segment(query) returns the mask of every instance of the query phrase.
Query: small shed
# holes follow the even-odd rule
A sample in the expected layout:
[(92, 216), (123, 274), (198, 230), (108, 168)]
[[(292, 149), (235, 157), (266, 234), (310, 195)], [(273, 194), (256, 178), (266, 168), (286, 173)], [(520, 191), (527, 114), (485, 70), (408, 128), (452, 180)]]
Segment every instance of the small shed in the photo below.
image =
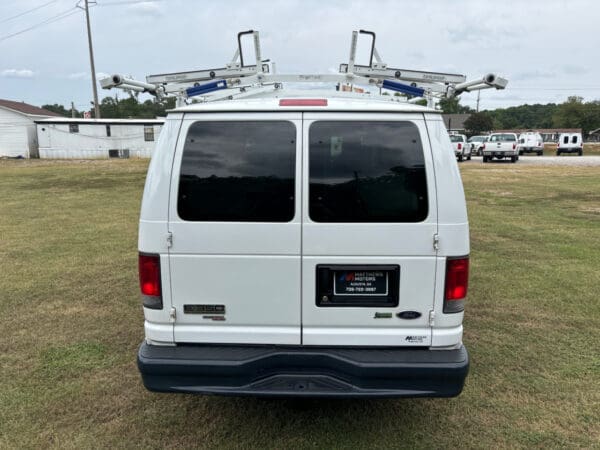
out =
[(59, 117), (59, 115), (50, 111), (22, 102), (0, 99), (0, 157), (30, 158), (38, 156), (38, 143), (35, 122), (37, 120), (53, 117)]
[(65, 159), (93, 159), (116, 158), (151, 158), (156, 142), (165, 119), (88, 119), (66, 118), (53, 118), (36, 121), (40, 158)]

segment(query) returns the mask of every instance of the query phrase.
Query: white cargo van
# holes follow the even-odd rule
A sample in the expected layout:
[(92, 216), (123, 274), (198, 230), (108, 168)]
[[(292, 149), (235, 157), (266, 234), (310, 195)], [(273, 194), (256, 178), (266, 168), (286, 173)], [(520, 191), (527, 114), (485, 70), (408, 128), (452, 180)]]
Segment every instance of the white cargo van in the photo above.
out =
[(145, 340), (138, 351), (138, 365), (146, 388), (156, 391), (275, 396), (455, 396), (461, 392), (470, 362), (461, 338), (469, 268), (469, 229), (463, 187), (446, 128), (438, 111), (410, 104), (366, 99), (292, 97), (226, 101), (185, 106), (169, 113), (150, 164), (143, 196), (139, 229), (139, 272), (145, 319)]
[(584, 155), (583, 154), (583, 142), (581, 133), (561, 133), (558, 140), (557, 145), (556, 155), (559, 156), (563, 153), (576, 153), (580, 156)]
[(543, 139), (540, 133), (530, 130), (526, 132), (519, 135), (518, 143), (518, 151), (519, 155), (523, 155), (525, 153), (534, 152), (539, 156), (543, 156), (544, 146)]

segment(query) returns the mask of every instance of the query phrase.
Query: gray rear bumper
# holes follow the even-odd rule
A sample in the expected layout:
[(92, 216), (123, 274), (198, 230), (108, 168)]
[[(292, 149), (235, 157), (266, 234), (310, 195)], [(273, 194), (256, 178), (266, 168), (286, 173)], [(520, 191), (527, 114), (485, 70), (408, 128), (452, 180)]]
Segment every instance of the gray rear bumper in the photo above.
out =
[(458, 395), (462, 390), (469, 366), (468, 354), (464, 346), (459, 349), (434, 351), (426, 349), (304, 347), (284, 346), (189, 345), (172, 347), (152, 346), (143, 342), (138, 353), (138, 365), (145, 387), (152, 391), (231, 395), (328, 397), (449, 397)]

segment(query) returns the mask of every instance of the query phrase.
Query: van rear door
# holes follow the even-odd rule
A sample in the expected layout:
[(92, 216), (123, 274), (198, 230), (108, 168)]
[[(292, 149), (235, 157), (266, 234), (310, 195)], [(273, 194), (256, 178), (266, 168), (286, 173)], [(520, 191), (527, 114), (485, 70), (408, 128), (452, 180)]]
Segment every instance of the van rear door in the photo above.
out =
[(169, 251), (169, 266), (172, 290), (172, 306), (175, 310), (174, 341), (180, 343), (300, 344), (301, 205), (300, 201), (301, 145), (301, 113), (206, 113), (185, 115), (175, 155), (170, 193), (169, 230), (172, 234), (172, 246)]
[(345, 113), (305, 113), (303, 125), (303, 168), (305, 182), (303, 186), (302, 265), (302, 341), (305, 345), (403, 346), (427, 346), (431, 344), (430, 312), (433, 308), (435, 290), (436, 252), (434, 241), (437, 231), (437, 202), (431, 150), (423, 118), (421, 114)]

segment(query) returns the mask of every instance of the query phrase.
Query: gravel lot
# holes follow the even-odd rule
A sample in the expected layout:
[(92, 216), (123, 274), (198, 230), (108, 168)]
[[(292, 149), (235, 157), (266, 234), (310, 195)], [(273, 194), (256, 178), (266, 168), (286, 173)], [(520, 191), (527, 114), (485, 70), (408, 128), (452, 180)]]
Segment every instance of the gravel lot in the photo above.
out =
[[(567, 156), (520, 156), (519, 161), (515, 164), (538, 165), (567, 166), (600, 166), (600, 156), (595, 155), (587, 156), (565, 155)], [(482, 157), (477, 157), (473, 156), (471, 161), (465, 161), (465, 164), (482, 163)], [(509, 158), (504, 160), (494, 160), (491, 164), (510, 164)]]

